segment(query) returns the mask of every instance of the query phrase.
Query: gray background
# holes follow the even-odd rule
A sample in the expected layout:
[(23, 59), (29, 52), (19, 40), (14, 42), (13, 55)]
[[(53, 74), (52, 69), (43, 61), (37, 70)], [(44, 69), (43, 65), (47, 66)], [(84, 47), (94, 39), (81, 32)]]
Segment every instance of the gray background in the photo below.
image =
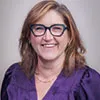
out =
[[(28, 12), (33, 6), (35, 4), (39, 1), (42, 1), (40, 0), (0, 0), (0, 85), (1, 85), (4, 74), (8, 67), (12, 64), (16, 62), (20, 61), (20, 58), (18, 46), (18, 42), (20, 35), (22, 26), (25, 18)], [(100, 11), (99, 12), (100, 6), (100, 0), (56, 0), (63, 3), (67, 5), (71, 12), (75, 20), (79, 30), (85, 46), (87, 49), (86, 57), (88, 65), (90, 66), (99, 72), (100, 72), (100, 66), (99, 68), (100, 58), (100, 52), (99, 54), (100, 48)]]

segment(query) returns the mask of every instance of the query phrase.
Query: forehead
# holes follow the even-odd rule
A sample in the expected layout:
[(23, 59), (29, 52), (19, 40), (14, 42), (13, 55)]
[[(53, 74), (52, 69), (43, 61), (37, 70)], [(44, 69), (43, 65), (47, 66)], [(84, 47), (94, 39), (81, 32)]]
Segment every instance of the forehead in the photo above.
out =
[(64, 24), (63, 18), (58, 12), (54, 10), (52, 10), (48, 11), (44, 16), (41, 16), (43, 17), (39, 19), (36, 23), (37, 24), (43, 24), (48, 26), (54, 24)]

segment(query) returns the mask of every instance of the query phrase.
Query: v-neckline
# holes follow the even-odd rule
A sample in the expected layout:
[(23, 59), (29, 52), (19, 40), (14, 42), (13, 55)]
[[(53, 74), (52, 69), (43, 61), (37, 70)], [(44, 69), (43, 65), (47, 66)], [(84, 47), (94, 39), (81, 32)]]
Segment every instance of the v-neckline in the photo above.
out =
[[(42, 100), (43, 100), (48, 97), (46, 96), (51, 93), (52, 92), (52, 93), (56, 91), (52, 91), (54, 90), (58, 88), (61, 80), (64, 79), (64, 75), (62, 71), (61, 71), (54, 82), (53, 82), (51, 86), (43, 97)], [(38, 100), (38, 96), (36, 87), (35, 78), (34, 76), (34, 85), (35, 87), (37, 100)]]

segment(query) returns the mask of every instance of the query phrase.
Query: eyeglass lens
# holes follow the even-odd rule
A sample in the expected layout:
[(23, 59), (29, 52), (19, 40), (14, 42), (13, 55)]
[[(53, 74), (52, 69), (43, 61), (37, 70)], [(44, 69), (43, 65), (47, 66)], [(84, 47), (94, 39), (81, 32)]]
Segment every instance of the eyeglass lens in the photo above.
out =
[(35, 26), (34, 24), (31, 28), (31, 29), (34, 34), (34, 35), (39, 36), (44, 35), (47, 29), (49, 29), (49, 31), (50, 31), (52, 35), (58, 36), (62, 34), (66, 27), (62, 24), (55, 24), (49, 27), (43, 26), (45, 25), (37, 24)]

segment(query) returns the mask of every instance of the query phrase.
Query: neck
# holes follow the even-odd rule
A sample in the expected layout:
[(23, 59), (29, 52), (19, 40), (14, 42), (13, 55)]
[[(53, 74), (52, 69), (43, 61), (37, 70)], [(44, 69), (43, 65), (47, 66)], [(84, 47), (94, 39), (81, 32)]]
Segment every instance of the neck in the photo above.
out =
[(49, 61), (43, 60), (42, 58), (42, 61), (39, 57), (38, 59), (38, 63), (36, 71), (41, 78), (49, 79), (55, 76), (59, 75), (59, 74), (62, 70), (63, 69), (63, 65), (65, 57), (64, 56), (62, 60), (62, 57), (60, 60), (59, 58), (55, 60)]

